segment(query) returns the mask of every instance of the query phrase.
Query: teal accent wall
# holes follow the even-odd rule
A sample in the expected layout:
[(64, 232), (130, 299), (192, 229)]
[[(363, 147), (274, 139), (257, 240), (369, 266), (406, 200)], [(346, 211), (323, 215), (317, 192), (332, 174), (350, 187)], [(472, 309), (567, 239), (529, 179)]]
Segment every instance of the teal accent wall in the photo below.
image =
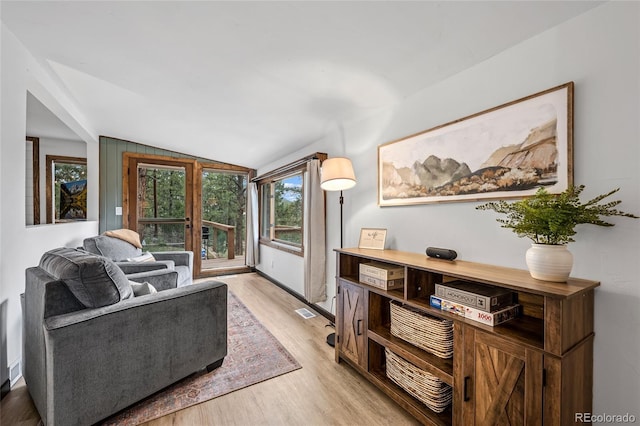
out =
[(116, 215), (116, 207), (122, 207), (122, 199), (123, 185), (122, 181), (123, 153), (128, 152), (166, 156), (177, 158), (188, 158), (211, 163), (220, 163), (214, 160), (196, 157), (129, 141), (104, 136), (100, 136), (99, 141), (99, 232), (122, 228), (122, 215)]

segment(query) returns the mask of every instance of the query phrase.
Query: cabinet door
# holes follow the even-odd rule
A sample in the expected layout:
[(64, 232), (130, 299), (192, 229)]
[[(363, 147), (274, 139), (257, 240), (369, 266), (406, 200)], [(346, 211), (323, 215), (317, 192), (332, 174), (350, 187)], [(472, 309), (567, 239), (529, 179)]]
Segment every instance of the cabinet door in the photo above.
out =
[(463, 326), (463, 375), (458, 376), (457, 390), (458, 403), (463, 409), (459, 424), (492, 425), (542, 425), (543, 385), (543, 354), (493, 335), (480, 331), (468, 326)]
[(339, 338), (339, 349), (342, 355), (366, 369), (365, 334), (366, 325), (364, 315), (364, 289), (358, 286), (343, 281), (340, 283), (339, 306), (339, 310), (338, 314), (341, 315), (341, 319), (338, 332)]

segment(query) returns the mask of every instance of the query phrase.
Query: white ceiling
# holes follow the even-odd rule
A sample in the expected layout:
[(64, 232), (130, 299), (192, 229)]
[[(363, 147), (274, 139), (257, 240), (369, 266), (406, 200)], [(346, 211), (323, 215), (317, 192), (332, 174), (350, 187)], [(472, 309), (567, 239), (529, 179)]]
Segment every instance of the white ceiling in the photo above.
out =
[(393, 1), (273, 1), (259, 2), (231, 1), (55, 2), (1, 1), (0, 18), (42, 64), (67, 88), (98, 134), (122, 138), (226, 162), (257, 168), (319, 139), (342, 123), (387, 108), (419, 91), (600, 4), (592, 1), (473, 1), (469, 2)]

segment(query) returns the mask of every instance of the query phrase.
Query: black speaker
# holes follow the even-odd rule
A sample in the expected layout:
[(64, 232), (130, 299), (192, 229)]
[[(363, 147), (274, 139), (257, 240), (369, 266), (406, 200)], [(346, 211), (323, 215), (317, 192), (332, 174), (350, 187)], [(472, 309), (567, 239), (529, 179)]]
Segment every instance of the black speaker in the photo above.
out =
[(456, 251), (450, 249), (431, 247), (427, 247), (426, 252), (427, 256), (440, 259), (453, 260), (457, 257)]

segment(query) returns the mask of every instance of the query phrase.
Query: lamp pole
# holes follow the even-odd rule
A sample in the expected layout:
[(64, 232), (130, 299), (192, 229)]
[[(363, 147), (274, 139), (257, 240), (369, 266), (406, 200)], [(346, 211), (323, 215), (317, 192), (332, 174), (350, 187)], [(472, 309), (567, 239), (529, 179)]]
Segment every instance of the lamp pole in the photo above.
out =
[[(339, 201), (340, 205), (340, 248), (344, 248), (343, 215), (343, 205), (344, 203), (343, 190), (353, 187), (356, 183), (355, 175), (351, 161), (346, 158), (331, 158), (327, 159), (323, 162), (322, 169), (321, 188), (326, 191), (340, 191)], [(335, 332), (328, 335), (326, 339), (327, 343), (331, 346), (335, 346), (335, 339), (336, 335)], [(329, 325), (335, 326), (332, 321)]]
[(339, 199), (340, 207), (340, 248), (343, 248), (343, 205), (344, 203), (343, 192), (344, 191), (340, 190), (340, 195)]

